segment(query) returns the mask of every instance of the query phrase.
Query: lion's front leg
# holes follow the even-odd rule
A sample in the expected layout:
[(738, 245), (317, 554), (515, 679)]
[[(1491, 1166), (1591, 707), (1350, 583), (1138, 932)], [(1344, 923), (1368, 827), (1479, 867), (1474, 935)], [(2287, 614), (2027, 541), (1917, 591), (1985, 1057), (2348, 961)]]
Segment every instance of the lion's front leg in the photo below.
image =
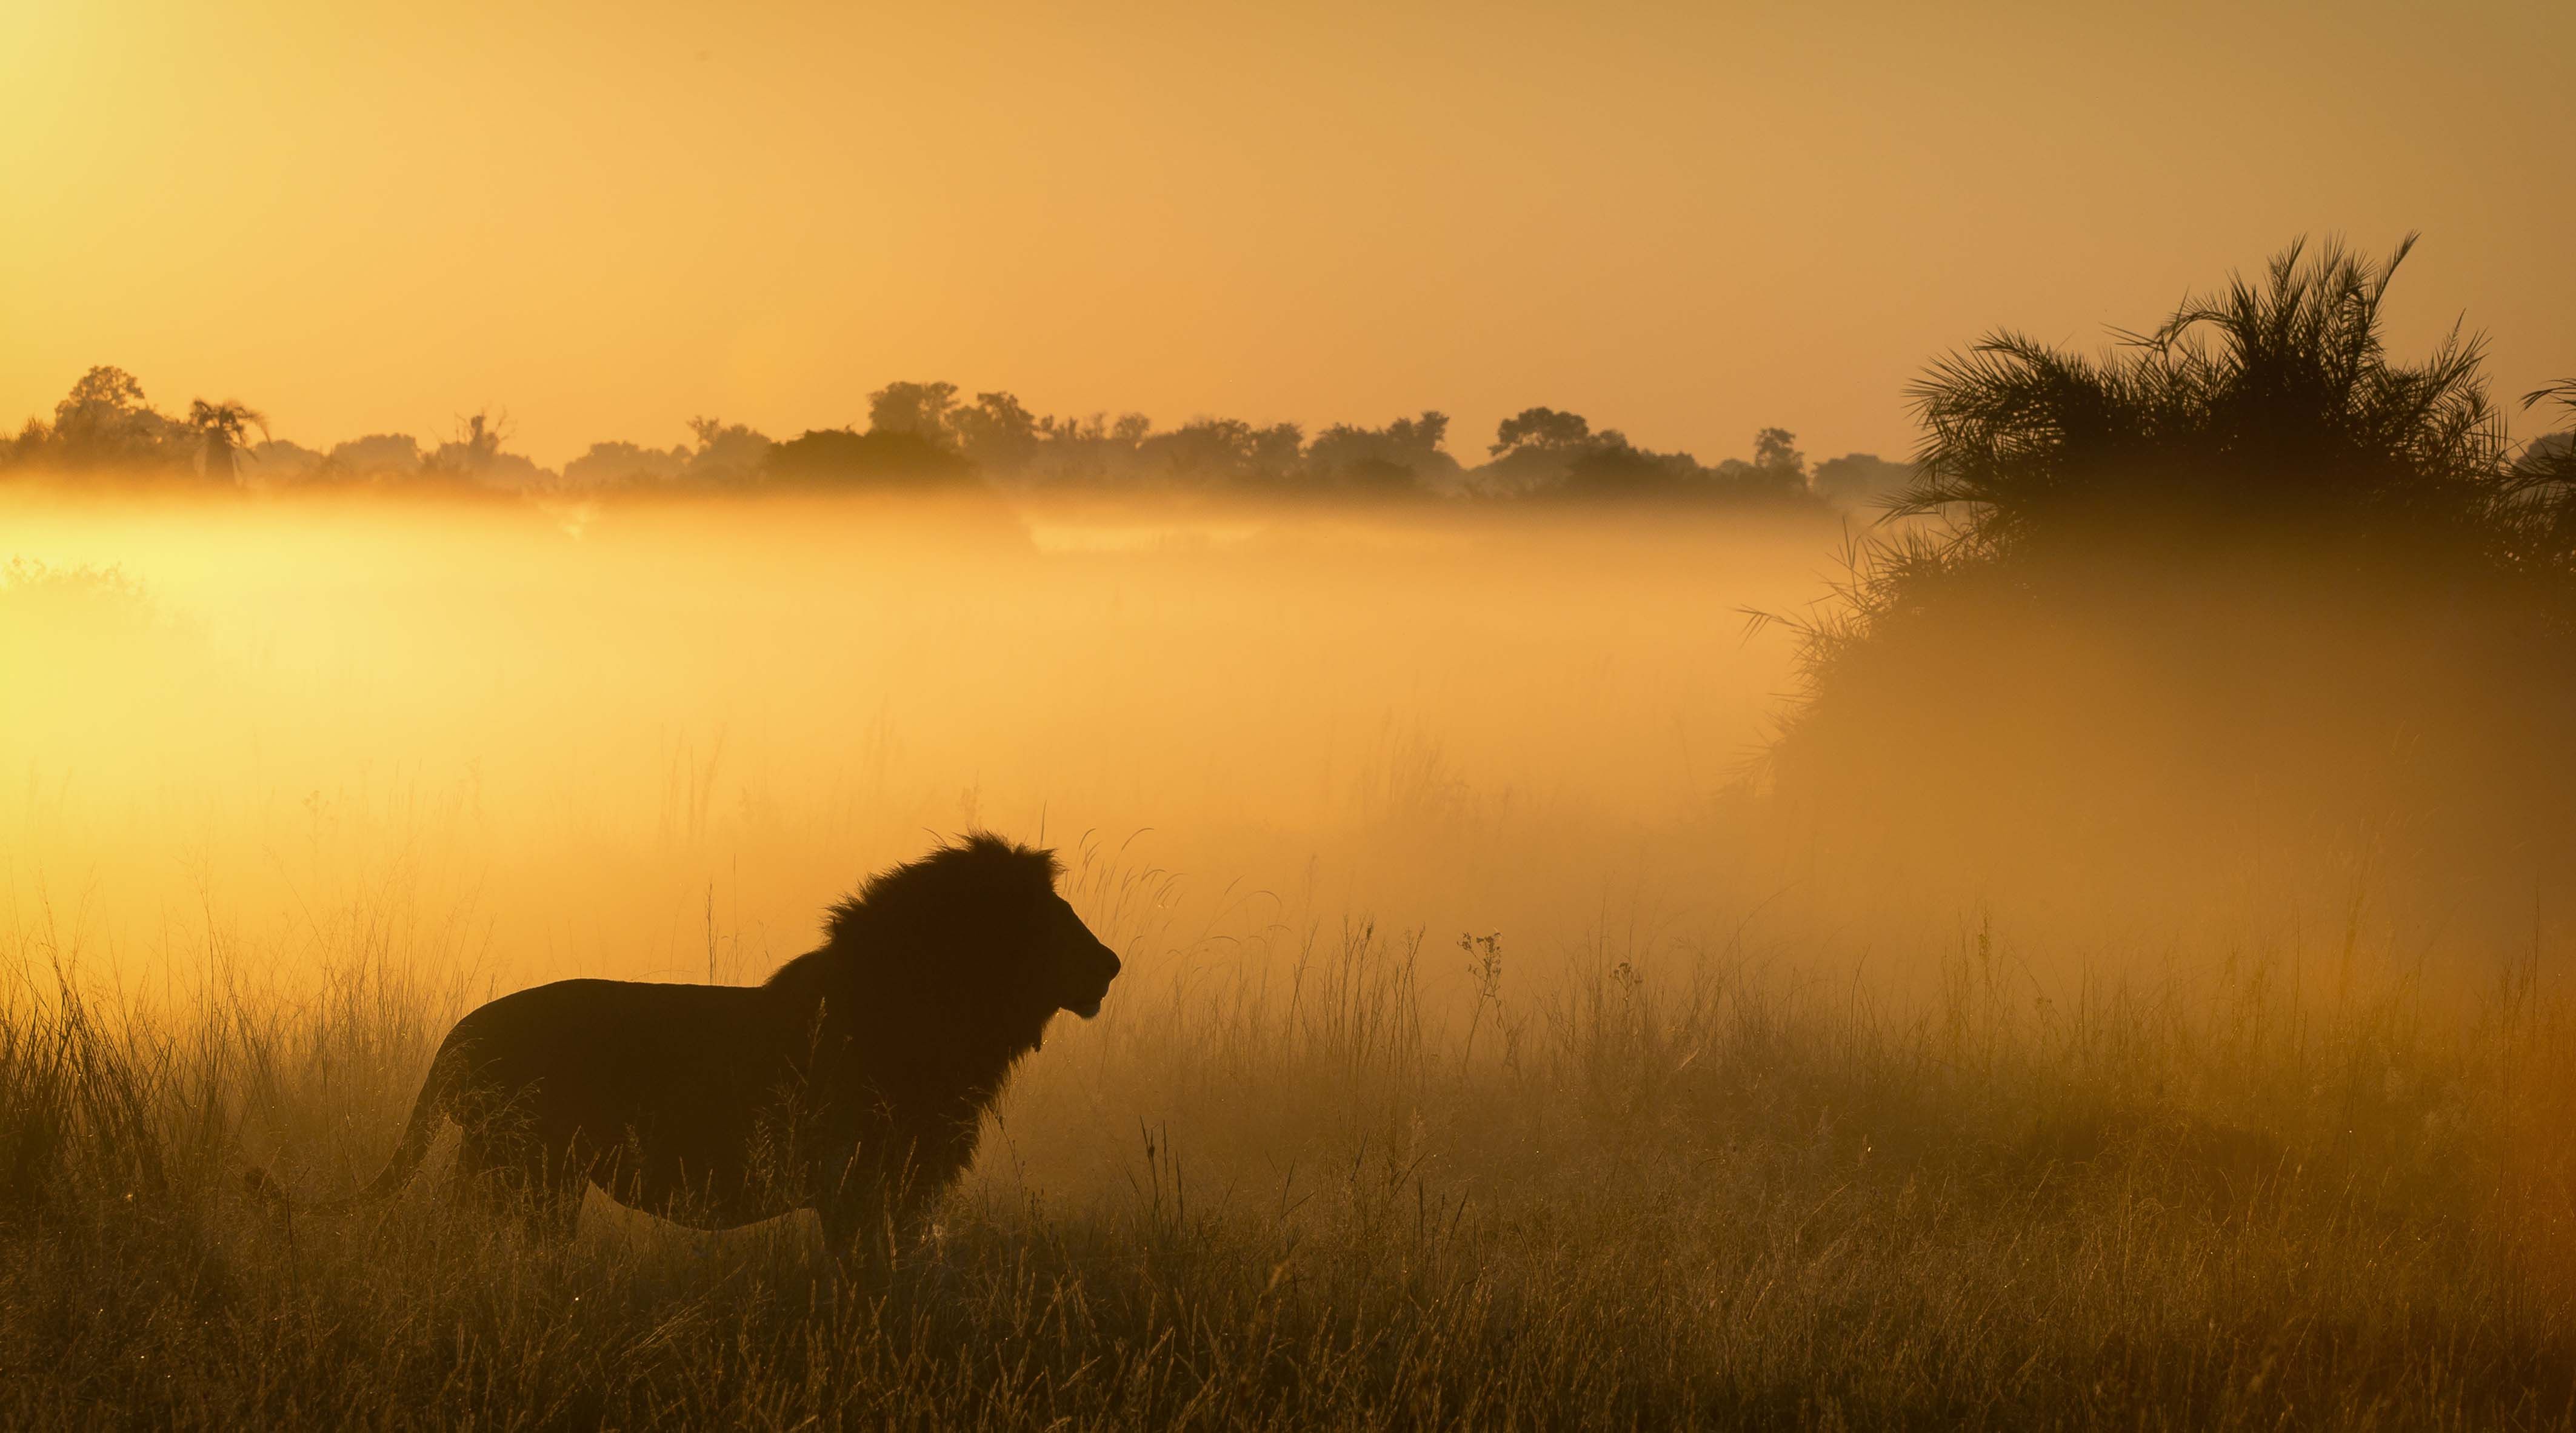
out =
[(837, 1257), (885, 1268), (919, 1241), (938, 1202), (964, 1164), (963, 1153), (952, 1139), (897, 1134), (861, 1144), (848, 1158), (820, 1204), (826, 1235)]
[(888, 1195), (888, 1182), (882, 1161), (870, 1157), (864, 1150), (853, 1147), (828, 1174), (817, 1204), (828, 1249), (844, 1269), (882, 1271), (890, 1268), (900, 1243), (895, 1209)]

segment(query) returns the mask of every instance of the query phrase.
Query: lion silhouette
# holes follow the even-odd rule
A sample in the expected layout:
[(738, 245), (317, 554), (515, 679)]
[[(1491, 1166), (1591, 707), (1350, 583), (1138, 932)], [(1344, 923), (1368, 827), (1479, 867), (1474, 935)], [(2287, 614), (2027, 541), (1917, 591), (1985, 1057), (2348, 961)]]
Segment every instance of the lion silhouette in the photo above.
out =
[[(983, 1114), (1059, 1009), (1092, 1018), (1122, 964), (1054, 890), (1061, 868), (1053, 854), (977, 832), (875, 876), (829, 911), (825, 941), (752, 988), (574, 979), (505, 995), (465, 1015), (442, 1042), (390, 1164), (356, 1196), (312, 1209), (344, 1208), (389, 1197), (412, 1178), (447, 1119), (462, 1127), (451, 1197), (509, 1210), (540, 1238), (568, 1237), (590, 1184), (625, 1205), (703, 1229), (732, 1228), (807, 1207), (817, 1210), (834, 1253), (888, 1255), (916, 1234), (932, 1203), (971, 1163)], [(254, 1169), (251, 1185), (282, 1205), (285, 1199)]]

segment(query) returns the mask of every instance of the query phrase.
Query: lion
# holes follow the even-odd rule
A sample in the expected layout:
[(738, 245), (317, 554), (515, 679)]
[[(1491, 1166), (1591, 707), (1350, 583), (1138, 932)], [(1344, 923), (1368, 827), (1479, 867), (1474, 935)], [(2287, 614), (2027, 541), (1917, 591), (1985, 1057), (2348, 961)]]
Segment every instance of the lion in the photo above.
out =
[[(977, 832), (875, 876), (828, 912), (823, 944), (750, 987), (573, 979), (519, 991), (472, 1010), (444, 1038), (391, 1162), (356, 1196), (311, 1209), (346, 1208), (387, 1198), (410, 1182), (446, 1120), (462, 1128), (450, 1197), (508, 1209), (539, 1239), (568, 1239), (590, 1185), (622, 1204), (699, 1229), (727, 1229), (812, 1207), (836, 1256), (888, 1256), (916, 1236), (934, 1202), (971, 1164), (983, 1115), (1059, 1009), (1092, 1019), (1122, 965), (1054, 889), (1062, 869), (1053, 853)], [(254, 1169), (252, 1187), (282, 1206), (286, 1200)]]

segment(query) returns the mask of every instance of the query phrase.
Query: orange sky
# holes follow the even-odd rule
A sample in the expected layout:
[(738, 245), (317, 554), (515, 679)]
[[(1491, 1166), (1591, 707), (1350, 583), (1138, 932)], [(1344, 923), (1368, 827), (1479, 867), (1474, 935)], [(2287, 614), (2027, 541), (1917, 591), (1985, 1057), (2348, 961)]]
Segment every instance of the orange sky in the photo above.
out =
[(1035, 409), (1376, 422), (1429, 405), (1455, 414), (1462, 457), (1511, 409), (1546, 402), (1710, 460), (1744, 452), (1757, 425), (1792, 426), (1812, 454), (1911, 446), (1900, 389), (1929, 355), (2001, 323), (2085, 345), (2307, 232), (2341, 231), (2372, 251), (2421, 228), (2395, 321), (2411, 349), (2462, 313), (2489, 332), (2503, 389), (2576, 374), (2576, 7), (2562, 0), (2242, 7), (2233, 4), (1281, 5), (366, 4), (0, 1), (0, 420), (46, 410), (89, 364), (129, 367), (161, 406), (238, 395), (308, 444), (389, 429), (435, 437), (473, 408), (506, 407), (523, 451), (556, 464), (598, 438), (674, 443), (690, 414), (718, 414), (781, 434), (863, 418), (865, 391), (897, 376), (1015, 390)]

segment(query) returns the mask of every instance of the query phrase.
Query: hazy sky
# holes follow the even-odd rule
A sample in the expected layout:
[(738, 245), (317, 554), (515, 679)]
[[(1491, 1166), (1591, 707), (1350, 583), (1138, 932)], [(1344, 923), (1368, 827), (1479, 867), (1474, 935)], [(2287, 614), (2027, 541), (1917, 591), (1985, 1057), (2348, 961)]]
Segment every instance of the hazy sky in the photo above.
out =
[(2003, 323), (2088, 346), (2303, 233), (2340, 232), (2376, 252), (2411, 228), (2426, 234), (2399, 290), (2397, 333), (2416, 348), (2461, 313), (2491, 334), (2500, 384), (2514, 393), (2576, 371), (2576, 13), (2568, 0), (2385, 4), (1171, 5), (433, 4), (0, 1), (0, 420), (46, 411), (89, 364), (129, 367), (161, 406), (238, 395), (307, 443), (391, 429), (433, 436), (476, 407), (507, 408), (523, 451), (558, 463), (597, 437), (673, 443), (699, 412), (784, 432), (863, 419), (865, 391), (900, 376), (1014, 390), (1039, 411), (1375, 422), (1430, 405), (1453, 413), (1463, 456), (1511, 409), (1551, 403), (1706, 459), (1744, 453), (1757, 425), (1789, 425), (1812, 454), (1911, 446), (1901, 389), (1928, 356)]

